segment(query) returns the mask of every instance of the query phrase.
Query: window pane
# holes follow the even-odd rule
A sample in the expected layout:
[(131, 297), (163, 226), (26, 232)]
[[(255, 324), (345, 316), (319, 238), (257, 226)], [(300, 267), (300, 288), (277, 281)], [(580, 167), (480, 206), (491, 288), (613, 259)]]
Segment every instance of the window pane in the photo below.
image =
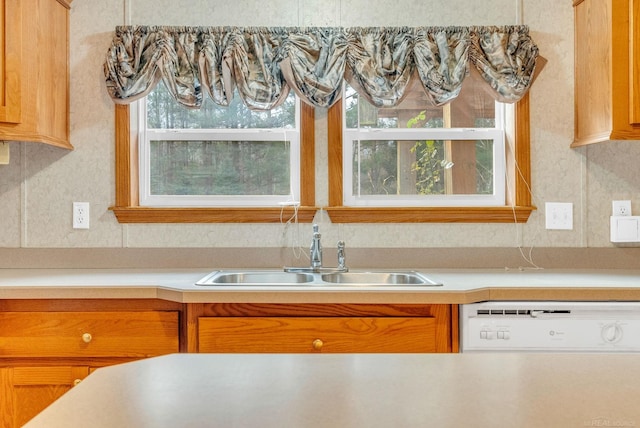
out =
[(403, 101), (398, 106), (391, 108), (377, 108), (368, 102), (364, 97), (360, 97), (349, 85), (345, 85), (346, 119), (346, 127), (351, 129), (360, 128), (386, 129), (393, 128), (495, 128), (495, 101), (483, 87), (484, 83), (471, 74), (466, 80), (459, 96), (448, 105), (438, 107), (431, 104), (419, 81), (412, 82)]
[(374, 195), (378, 196), (397, 195), (446, 195), (450, 194), (471, 195), (491, 195), (494, 190), (493, 140), (423, 140), (419, 141), (399, 140), (363, 140), (352, 142), (353, 196)]
[(150, 194), (158, 195), (289, 195), (291, 191), (290, 180), (290, 143), (283, 141), (150, 141)]
[(198, 109), (189, 109), (177, 103), (161, 81), (147, 97), (147, 126), (152, 129), (201, 129), (205, 128), (226, 129), (273, 128), (295, 128), (295, 111), (296, 107), (295, 97), (293, 90), (282, 105), (269, 111), (252, 111), (245, 106), (236, 92), (232, 101), (228, 107), (216, 105), (210, 98), (205, 96), (202, 107)]

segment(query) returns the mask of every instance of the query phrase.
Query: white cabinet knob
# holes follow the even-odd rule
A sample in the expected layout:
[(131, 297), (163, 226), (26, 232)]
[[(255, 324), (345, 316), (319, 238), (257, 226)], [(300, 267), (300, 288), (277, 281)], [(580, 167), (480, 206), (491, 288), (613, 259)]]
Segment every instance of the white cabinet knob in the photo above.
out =
[(86, 343), (88, 343), (92, 341), (92, 335), (89, 333), (84, 333), (82, 336), (82, 340)]

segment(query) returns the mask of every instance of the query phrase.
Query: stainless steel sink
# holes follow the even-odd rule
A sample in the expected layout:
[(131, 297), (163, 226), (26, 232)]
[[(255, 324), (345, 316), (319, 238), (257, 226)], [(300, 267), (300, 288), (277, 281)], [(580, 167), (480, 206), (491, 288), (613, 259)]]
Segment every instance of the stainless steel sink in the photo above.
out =
[(412, 286), (416, 285), (425, 286), (442, 286), (442, 284), (433, 281), (418, 272), (342, 272), (338, 273), (322, 274), (322, 281), (333, 284), (381, 286), (379, 285), (395, 285)]
[(216, 271), (199, 280), (195, 285), (280, 285), (303, 284), (313, 282), (316, 277), (311, 273), (291, 273), (279, 271), (241, 271), (237, 272), (221, 271)]
[(333, 271), (329, 272), (322, 270), (318, 272), (311, 272), (306, 269), (294, 270), (285, 272), (272, 270), (256, 271), (249, 270), (225, 271), (215, 271), (198, 281), (195, 285), (206, 286), (296, 286), (294, 285), (320, 287), (324, 286), (357, 287), (409, 286), (424, 287), (442, 286), (443, 284), (435, 282), (417, 272), (411, 271), (349, 271), (339, 272)]

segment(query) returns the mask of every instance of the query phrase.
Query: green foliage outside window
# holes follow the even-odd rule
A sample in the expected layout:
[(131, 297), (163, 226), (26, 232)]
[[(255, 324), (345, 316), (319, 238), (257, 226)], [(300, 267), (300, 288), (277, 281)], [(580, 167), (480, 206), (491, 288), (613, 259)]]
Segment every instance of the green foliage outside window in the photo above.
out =
[[(256, 140), (244, 141), (223, 141), (214, 139), (198, 141), (174, 140), (150, 140), (150, 190), (153, 195), (284, 195), (290, 194), (290, 142), (284, 140), (284, 130), (282, 141), (259, 141), (260, 134), (256, 134)], [(204, 130), (209, 129), (289, 129), (295, 127), (295, 98), (292, 93), (281, 106), (273, 110), (256, 112), (248, 109), (236, 95), (228, 107), (218, 106), (209, 99), (205, 100), (201, 109), (188, 109), (176, 103), (164, 85), (160, 84), (147, 96), (147, 128), (152, 129)]]

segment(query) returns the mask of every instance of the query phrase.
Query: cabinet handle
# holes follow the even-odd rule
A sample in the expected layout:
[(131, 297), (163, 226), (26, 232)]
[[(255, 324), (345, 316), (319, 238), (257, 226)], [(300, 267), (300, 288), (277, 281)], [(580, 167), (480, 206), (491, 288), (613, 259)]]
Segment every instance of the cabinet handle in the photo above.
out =
[(73, 386), (77, 386), (78, 384), (82, 382), (82, 379), (75, 379), (73, 382)]
[(323, 341), (320, 339), (316, 339), (312, 342), (312, 346), (314, 350), (321, 350), (323, 346)]
[(92, 341), (92, 335), (89, 333), (84, 333), (82, 336), (82, 340), (86, 343), (88, 343)]

